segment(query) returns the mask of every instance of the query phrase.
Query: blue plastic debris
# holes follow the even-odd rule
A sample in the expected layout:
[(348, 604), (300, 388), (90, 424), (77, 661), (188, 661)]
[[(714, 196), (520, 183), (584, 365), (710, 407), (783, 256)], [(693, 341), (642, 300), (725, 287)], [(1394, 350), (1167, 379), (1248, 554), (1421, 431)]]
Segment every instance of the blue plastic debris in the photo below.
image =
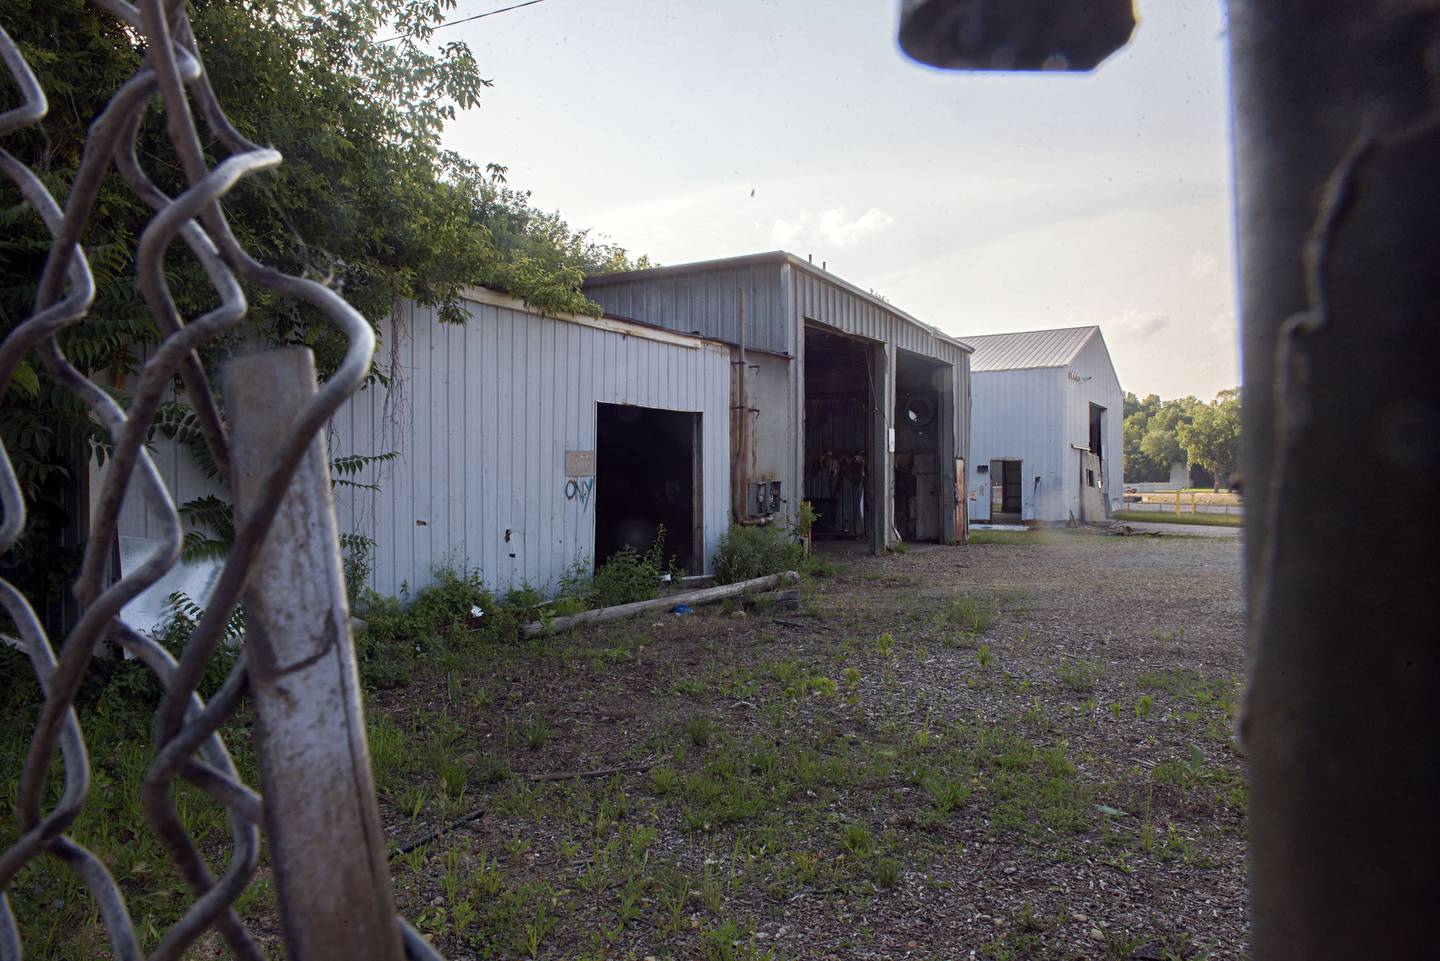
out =
[(694, 613), (693, 609), (689, 605), (679, 604), (672, 609), (672, 613), (678, 616), (688, 615)]

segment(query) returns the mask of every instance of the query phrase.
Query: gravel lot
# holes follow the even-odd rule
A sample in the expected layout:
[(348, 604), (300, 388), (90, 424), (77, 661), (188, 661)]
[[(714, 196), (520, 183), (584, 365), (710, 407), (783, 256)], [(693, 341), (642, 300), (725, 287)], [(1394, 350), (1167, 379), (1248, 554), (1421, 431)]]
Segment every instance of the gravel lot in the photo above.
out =
[[(400, 745), (376, 760), (388, 833), (396, 846), (478, 809), (484, 814), (396, 861), (398, 902), (451, 958), (956, 958), (1237, 958), (1246, 950), (1244, 781), (1228, 732), (1244, 662), (1239, 539), (995, 533), (963, 548), (916, 546), (904, 554), (875, 559), (827, 547), (841, 571), (807, 582), (801, 611), (707, 610), (696, 616), (651, 618), (505, 651), (372, 699), (371, 720), (399, 733)], [(458, 776), (424, 761), (439, 732)], [(536, 781), (534, 777), (627, 766), (641, 769), (601, 776)]]

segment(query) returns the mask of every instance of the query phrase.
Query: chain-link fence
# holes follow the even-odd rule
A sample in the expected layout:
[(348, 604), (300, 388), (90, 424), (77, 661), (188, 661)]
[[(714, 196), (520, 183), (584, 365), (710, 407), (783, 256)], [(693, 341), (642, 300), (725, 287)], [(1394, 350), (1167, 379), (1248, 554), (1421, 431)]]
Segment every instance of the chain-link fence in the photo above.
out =
[[(394, 914), (371, 776), (320, 429), (369, 371), (375, 340), (367, 322), (327, 286), (258, 264), (239, 244), (218, 201), (243, 178), (281, 163), (280, 154), (250, 142), (229, 122), (207, 78), (182, 0), (93, 0), (94, 15), (118, 18), (146, 55), (135, 73), (119, 88), (91, 127), (77, 174), (61, 205), (36, 173), (3, 148), (5, 137), (43, 120), (46, 96), (13, 39), (0, 29), (0, 56), (22, 103), (0, 115), (0, 169), (46, 226), (52, 241), (30, 315), (0, 343), (0, 403), (24, 359), (37, 357), (54, 382), (83, 402), (113, 445), (89, 519), (87, 547), (72, 590), (81, 612), (63, 640), (49, 637), (30, 601), (12, 584), (0, 579), (0, 597), (44, 696), (12, 812), (19, 839), (0, 856), (0, 958), (18, 961), (23, 952), (17, 920), (4, 893), (27, 863), (52, 857), (82, 878), (102, 919), (115, 959), (177, 958), (212, 928), (237, 958), (260, 959), (263, 954), (233, 906), (257, 870), (261, 829), (267, 832), (286, 945), (291, 957), (435, 958), (427, 943)], [(106, 644), (116, 645), (154, 672), (165, 688), (154, 723), (154, 753), (142, 789), (144, 815), (194, 894), (188, 911), (152, 945), (141, 944), (119, 885), (98, 856), (66, 834), (86, 805), (91, 773), (74, 701), (95, 655)], [(163, 399), (178, 377), (212, 457), (237, 504), (235, 539), (203, 615), (177, 660), (162, 645), (123, 624), (120, 611), (180, 561), (181, 517), (145, 445)], [(153, 213), (134, 253), (136, 281), (162, 339), (142, 368), (127, 408), (65, 358), (63, 334), (89, 312), (97, 289), (80, 239), (111, 166)], [(275, 351), (230, 362), (224, 418), (197, 350), (235, 330), (247, 311), (241, 283), (315, 307), (346, 338), (344, 361), (317, 390), (309, 351)], [(172, 792), (181, 777), (225, 807), (230, 827), (228, 862), (216, 878), (177, 813)], [(111, 558), (120, 509), (127, 496), (140, 498), (161, 521), (160, 548), (118, 578)], [(187, 188), (170, 197), (147, 174), (135, 149), (143, 115), (158, 98)], [(182, 318), (166, 282), (165, 255), (178, 238), (203, 268), (220, 305), (193, 319)], [(218, 731), (246, 696), (254, 704), (262, 795), (242, 782)], [(248, 614), (244, 655), (207, 704), (196, 689), (242, 597)], [(26, 526), (26, 505), (11, 456), (0, 444), (0, 556), (16, 545)], [(47, 810), (47, 787), (56, 776), (64, 784)], [(228, 155), (212, 167), (205, 158), (206, 145)]]

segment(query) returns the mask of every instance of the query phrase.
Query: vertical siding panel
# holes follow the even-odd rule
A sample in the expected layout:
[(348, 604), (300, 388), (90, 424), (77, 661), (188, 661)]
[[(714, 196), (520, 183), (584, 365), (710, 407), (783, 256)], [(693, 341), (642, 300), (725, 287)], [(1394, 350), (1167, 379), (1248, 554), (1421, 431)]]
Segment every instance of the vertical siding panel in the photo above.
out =
[(490, 388), (490, 376), (485, 366), (487, 353), (486, 344), (491, 331), (478, 305), (467, 304), (468, 319), (466, 323), (465, 345), (463, 361), (466, 371), (464, 402), (466, 410), (466, 436), (464, 440), (466, 452), (466, 490), (464, 524), (469, 566), (485, 575), (484, 547), (489, 528), (484, 506), (488, 486), (486, 472), (488, 466), (484, 445), (485, 423), (488, 413), (487, 392)]
[(430, 567), (451, 566), (454, 561), (449, 550), (448, 503), (445, 490), (448, 478), (447, 453), (449, 430), (450, 405), (445, 402), (448, 394), (448, 373), (444, 357), (446, 330), (435, 321), (433, 311), (427, 309), (427, 326), (431, 335), (427, 355), (430, 372), (430, 417), (429, 421), (430, 447), (429, 469), (426, 474), (427, 496), (430, 502), (429, 551), (427, 562)]
[(423, 372), (420, 368), (423, 327), (417, 309), (412, 305), (408, 311), (406, 336), (404, 345), (406, 386), (407, 391), (403, 432), (407, 451), (407, 468), (403, 492), (397, 492), (397, 521), (402, 547), (397, 576), (402, 583), (413, 580), (417, 565), (417, 528), (415, 521), (417, 513), (425, 509), (419, 504), (417, 486), (417, 463), (421, 461), (424, 444), (417, 428), (425, 385)]
[(525, 486), (519, 492), (524, 520), (524, 547), (517, 579), (511, 582), (511, 587), (519, 586), (519, 582), (532, 580), (538, 569), (538, 553), (541, 543), (540, 533), (544, 506), (540, 499), (543, 488), (543, 448), (547, 439), (542, 436), (544, 398), (541, 392), (544, 366), (549, 358), (543, 353), (543, 334), (547, 321), (522, 316), (527, 338), (526, 361), (527, 373), (525, 423), (527, 432), (524, 438), (527, 465)]
[(497, 373), (497, 394), (494, 450), (498, 467), (498, 476), (495, 506), (495, 528), (491, 537), (495, 561), (489, 574), (493, 583), (498, 585), (509, 576), (511, 565), (509, 554), (514, 548), (505, 539), (505, 531), (513, 529), (516, 522), (513, 501), (518, 472), (511, 436), (515, 415), (514, 394), (514, 369), (517, 341), (512, 316), (509, 311), (496, 308), (486, 308), (495, 310), (498, 332), (495, 366)]
[(498, 440), (503, 380), (499, 364), (501, 328), (497, 310), (491, 306), (477, 305), (475, 311), (484, 331), (481, 341), (481, 368), (486, 378), (479, 395), (483, 398), (480, 441), (482, 489), (481, 509), (482, 517), (481, 527), (482, 535), (478, 561), (482, 574), (487, 580), (493, 579), (498, 568), (498, 543), (503, 520), (501, 506), (503, 483), (503, 466)]

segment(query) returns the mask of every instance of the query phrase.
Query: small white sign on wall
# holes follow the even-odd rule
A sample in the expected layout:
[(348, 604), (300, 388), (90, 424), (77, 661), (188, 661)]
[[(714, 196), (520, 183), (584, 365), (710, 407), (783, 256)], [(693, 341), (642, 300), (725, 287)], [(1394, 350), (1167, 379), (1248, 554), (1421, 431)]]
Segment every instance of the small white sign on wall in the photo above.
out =
[(565, 474), (567, 478), (590, 477), (595, 475), (595, 452), (587, 450), (566, 450), (565, 455)]

